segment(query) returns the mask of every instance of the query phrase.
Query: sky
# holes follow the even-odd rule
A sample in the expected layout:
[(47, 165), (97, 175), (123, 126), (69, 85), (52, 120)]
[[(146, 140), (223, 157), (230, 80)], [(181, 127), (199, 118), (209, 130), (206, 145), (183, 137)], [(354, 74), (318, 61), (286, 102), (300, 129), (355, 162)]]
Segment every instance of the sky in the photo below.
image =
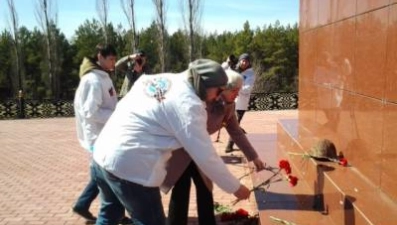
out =
[[(265, 25), (274, 24), (277, 19), (282, 25), (293, 24), (299, 22), (299, 0), (202, 0), (203, 5), (202, 10), (201, 23), (204, 33), (208, 33), (228, 31), (239, 31), (243, 29), (243, 24), (248, 21), (252, 30)], [(86, 20), (99, 19), (96, 7), (96, 0), (52, 0), (54, 3), (52, 8), (57, 14), (57, 25), (67, 38), (71, 38), (80, 25), (82, 25)], [(38, 0), (14, 0), (17, 13), (19, 26), (24, 26), (31, 30), (35, 27), (39, 27), (36, 17), (36, 7)], [(135, 10), (137, 31), (148, 28), (155, 17), (155, 9), (152, 0), (135, 0)], [(164, 0), (166, 4), (166, 24), (168, 32), (172, 33), (179, 29), (183, 28), (183, 20), (181, 14), (180, 0)], [(120, 24), (126, 29), (129, 27), (127, 19), (121, 7), (120, 0), (108, 0), (109, 4), (108, 21), (113, 23), (114, 26)], [(0, 0), (0, 32), (5, 29), (10, 30), (10, 15), (7, 0)]]

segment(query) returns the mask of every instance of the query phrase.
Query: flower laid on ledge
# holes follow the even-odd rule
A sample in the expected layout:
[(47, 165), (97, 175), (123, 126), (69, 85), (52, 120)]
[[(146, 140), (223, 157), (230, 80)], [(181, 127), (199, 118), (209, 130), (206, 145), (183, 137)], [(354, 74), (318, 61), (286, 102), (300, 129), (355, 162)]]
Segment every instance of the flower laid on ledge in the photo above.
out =
[(345, 158), (334, 159), (332, 158), (328, 158), (329, 161), (337, 163), (342, 166), (347, 167), (349, 165), (347, 159)]
[(270, 218), (272, 222), (285, 225), (297, 225), (296, 223), (290, 222), (286, 220), (278, 218), (273, 216), (269, 216), (269, 218)]
[(249, 212), (241, 208), (234, 211), (229, 207), (228, 206), (224, 206), (216, 202), (215, 201), (214, 206), (215, 212), (219, 213), (221, 222), (227, 222), (228, 225), (257, 225), (259, 221), (259, 214), (251, 215), (250, 216)]
[(301, 158), (311, 158), (316, 160), (317, 161), (326, 161), (333, 162), (345, 167), (350, 166), (347, 159), (345, 158), (341, 152), (340, 151), (338, 156), (337, 151), (335, 144), (330, 140), (326, 139), (319, 139), (309, 150), (304, 153), (302, 153), (288, 152), (289, 155), (298, 155), (303, 157)]
[(298, 155), (303, 157), (304, 158), (312, 158), (316, 160), (323, 161), (327, 161), (336, 163), (344, 167), (346, 167), (350, 166), (347, 159), (343, 157), (339, 158), (323, 157), (314, 156), (308, 153), (302, 153), (288, 152), (289, 155)]

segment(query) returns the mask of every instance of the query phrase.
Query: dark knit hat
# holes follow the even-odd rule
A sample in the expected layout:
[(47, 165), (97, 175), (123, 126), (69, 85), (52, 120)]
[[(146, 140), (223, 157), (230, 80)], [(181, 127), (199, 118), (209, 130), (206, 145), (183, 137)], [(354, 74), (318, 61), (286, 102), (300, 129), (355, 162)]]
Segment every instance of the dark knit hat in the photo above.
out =
[(248, 53), (244, 53), (239, 56), (239, 61), (243, 60), (244, 59), (250, 61), (250, 57)]
[(227, 84), (227, 76), (225, 72), (219, 63), (216, 62), (208, 59), (197, 59), (189, 64), (189, 68), (196, 71), (196, 72), (201, 79), (206, 88), (223, 86)]
[(193, 86), (196, 92), (201, 99), (205, 99), (206, 92), (206, 88), (215, 87), (221, 87), (226, 85), (228, 80), (227, 76), (220, 64), (212, 60), (206, 59), (197, 59), (189, 64), (189, 69), (190, 73), (189, 75), (189, 79)]

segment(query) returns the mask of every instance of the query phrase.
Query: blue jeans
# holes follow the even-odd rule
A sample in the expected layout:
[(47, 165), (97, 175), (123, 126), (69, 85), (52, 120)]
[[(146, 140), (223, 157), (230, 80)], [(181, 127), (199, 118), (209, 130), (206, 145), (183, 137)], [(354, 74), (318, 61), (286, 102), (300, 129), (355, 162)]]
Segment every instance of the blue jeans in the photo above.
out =
[(124, 214), (124, 206), (136, 225), (165, 225), (165, 216), (162, 204), (160, 191), (158, 187), (145, 187), (141, 185), (121, 179), (108, 172), (102, 168), (95, 162), (93, 164), (94, 172), (94, 176), (100, 189), (101, 205), (96, 225), (110, 225), (117, 224), (118, 220)]
[(86, 211), (88, 212), (91, 205), (91, 204), (98, 195), (99, 194), (99, 190), (96, 182), (93, 178), (92, 171), (92, 165), (90, 165), (90, 179), (87, 185), (83, 191), (80, 196), (77, 200), (76, 204), (75, 204), (74, 208), (80, 211)]

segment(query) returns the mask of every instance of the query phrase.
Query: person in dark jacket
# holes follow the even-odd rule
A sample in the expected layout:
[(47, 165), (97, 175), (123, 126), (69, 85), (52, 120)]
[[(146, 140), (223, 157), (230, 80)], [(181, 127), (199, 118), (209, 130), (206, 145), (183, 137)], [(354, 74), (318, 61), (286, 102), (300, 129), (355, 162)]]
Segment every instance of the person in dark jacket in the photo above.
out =
[(122, 57), (121, 59), (117, 61), (115, 66), (116, 70), (116, 73), (126, 74), (125, 75), (124, 81), (120, 90), (119, 96), (121, 97), (125, 96), (137, 79), (144, 73), (144, 69), (146, 64), (146, 56), (144, 52), (142, 51), (137, 51), (136, 53)]
[[(238, 95), (235, 101), (236, 111), (238, 123), (240, 123), (245, 113), (248, 109), (250, 98), (251, 93), (253, 89), (255, 81), (255, 75), (254, 71), (252, 67), (251, 58), (248, 53), (244, 53), (239, 56), (239, 58), (236, 70), (238, 72), (243, 76), (243, 83)], [(234, 140), (230, 137), (224, 153), (229, 153), (233, 152)]]

